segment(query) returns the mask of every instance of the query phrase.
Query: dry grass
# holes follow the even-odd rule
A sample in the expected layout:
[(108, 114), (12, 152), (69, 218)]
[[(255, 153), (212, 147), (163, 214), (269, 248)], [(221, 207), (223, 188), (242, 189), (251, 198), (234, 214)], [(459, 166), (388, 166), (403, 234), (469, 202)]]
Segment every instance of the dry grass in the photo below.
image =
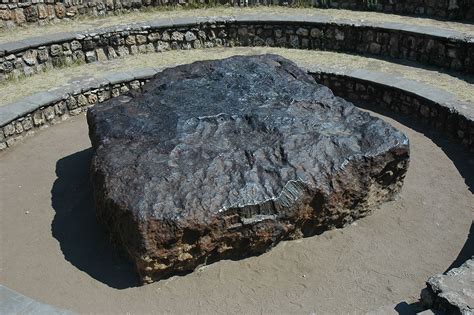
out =
[(67, 20), (60, 21), (55, 24), (45, 25), (41, 27), (34, 25), (9, 29), (0, 30), (0, 43), (25, 39), (31, 37), (43, 35), (47, 33), (52, 33), (83, 30), (97, 28), (119, 24), (124, 24), (144, 21), (167, 17), (186, 16), (207, 16), (228, 15), (251, 14), (286, 14), (323, 15), (335, 18), (357, 21), (386, 22), (391, 22), (441, 28), (459, 31), (474, 36), (474, 28), (472, 25), (448, 21), (441, 21), (425, 18), (418, 18), (373, 12), (363, 12), (346, 10), (307, 8), (269, 7), (235, 8), (219, 6), (212, 8), (188, 9), (180, 7), (154, 8), (141, 11), (103, 17), (79, 17), (74, 20), (65, 21)]
[(120, 72), (136, 68), (157, 67), (189, 63), (200, 60), (219, 59), (229, 57), (233, 55), (250, 55), (268, 53), (278, 54), (290, 59), (301, 65), (317, 65), (328, 66), (338, 69), (366, 69), (403, 77), (428, 84), (452, 93), (460, 100), (474, 103), (474, 84), (470, 84), (463, 80), (434, 70), (419, 69), (415, 66), (403, 65), (375, 59), (339, 53), (316, 51), (303, 51), (305, 50), (260, 47), (262, 48), (219, 48), (184, 51), (172, 51), (160, 53), (141, 55), (109, 61), (104, 63), (95, 63), (60, 69), (53, 69), (49, 71), (15, 81), (9, 81), (0, 85), (2, 95), (0, 106), (40, 91), (42, 91), (90, 76), (100, 77), (106, 72)]

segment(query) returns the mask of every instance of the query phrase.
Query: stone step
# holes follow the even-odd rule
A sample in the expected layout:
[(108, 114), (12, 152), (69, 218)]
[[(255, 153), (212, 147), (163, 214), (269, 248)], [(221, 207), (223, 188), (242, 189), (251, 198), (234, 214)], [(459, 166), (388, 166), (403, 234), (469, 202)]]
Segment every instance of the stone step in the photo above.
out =
[[(474, 9), (468, 0), (433, 0), (428, 2), (424, 1), (378, 0), (359, 1), (355, 0), (304, 0), (300, 1), (292, 0), (287, 1), (251, 0), (227, 0), (219, 3), (234, 7), (253, 7), (264, 5), (275, 6), (280, 5), (294, 7), (307, 6), (307, 10), (328, 9), (328, 8), (364, 11), (373, 11), (387, 13), (404, 14), (438, 18), (471, 21), (474, 17)], [(79, 16), (104, 16), (139, 10), (162, 10), (163, 6), (170, 7), (161, 2), (143, 1), (134, 2), (122, 1), (107, 2), (103, 0), (85, 3), (79, 2), (47, 2), (43, 0), (23, 1), (19, 2), (3, 0), (0, 4), (0, 28), (31, 24), (44, 25), (51, 21), (69, 20)], [(179, 0), (179, 6), (185, 6), (191, 3), (196, 7), (196, 3), (190, 0)]]
[(457, 31), (424, 26), (393, 23), (358, 22), (313, 15), (254, 15), (245, 15), (210, 17), (188, 17), (163, 19), (85, 31), (56, 33), (9, 43), (0, 44), (0, 81), (40, 72), (49, 67), (61, 67), (79, 63), (89, 63), (108, 60), (129, 55), (172, 50), (199, 48), (247, 46), (292, 48), (341, 52), (405, 61), (416, 61), (419, 67), (426, 65), (466, 74), (474, 74), (474, 59), (471, 55), (474, 48), (474, 37)]
[(60, 309), (50, 305), (39, 302), (21, 294), (4, 286), (0, 284), (0, 314), (15, 314), (34, 315), (32, 314), (41, 315), (72, 315), (75, 314), (67, 310)]

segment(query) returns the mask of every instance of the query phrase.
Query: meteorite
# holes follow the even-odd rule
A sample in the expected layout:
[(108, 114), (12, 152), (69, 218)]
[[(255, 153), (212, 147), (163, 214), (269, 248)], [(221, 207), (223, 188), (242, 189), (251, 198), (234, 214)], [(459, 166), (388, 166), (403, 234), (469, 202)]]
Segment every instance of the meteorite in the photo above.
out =
[(124, 250), (135, 264), (143, 283), (148, 283), (167, 277), (192, 271), (198, 266), (224, 259), (239, 259), (267, 251), (280, 241), (320, 234), (325, 230), (342, 227), (368, 214), (383, 202), (393, 199), (400, 192), (409, 162), (409, 143), (407, 137), (388, 124), (358, 109), (350, 103), (334, 95), (327, 87), (317, 84), (311, 76), (288, 60), (276, 55), (238, 56), (216, 61), (203, 61), (164, 70), (153, 78), (137, 93), (109, 100), (90, 109), (87, 116), (93, 151), (91, 174), (97, 217), (117, 245)]

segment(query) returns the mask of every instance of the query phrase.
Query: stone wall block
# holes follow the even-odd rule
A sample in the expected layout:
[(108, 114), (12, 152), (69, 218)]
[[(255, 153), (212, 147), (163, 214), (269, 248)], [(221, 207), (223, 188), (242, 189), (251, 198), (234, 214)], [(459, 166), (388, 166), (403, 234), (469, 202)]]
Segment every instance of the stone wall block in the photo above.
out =
[(57, 44), (52, 44), (50, 48), (50, 55), (54, 57), (56, 56), (60, 56), (62, 53), (62, 46)]
[(125, 44), (131, 46), (131, 45), (135, 45), (136, 43), (136, 37), (132, 35), (127, 37), (126, 36), (125, 43)]
[(158, 41), (156, 45), (156, 51), (159, 52), (167, 51), (171, 49), (170, 44), (166, 42), (160, 41)]
[(130, 53), (127, 47), (125, 46), (119, 46), (117, 52), (117, 53), (119, 57), (124, 57), (130, 54)]
[(69, 110), (72, 110), (77, 108), (78, 106), (76, 98), (74, 96), (70, 96), (66, 101), (66, 105)]
[(98, 93), (98, 102), (101, 103), (111, 98), (111, 91), (109, 90), (103, 90)]
[(109, 39), (109, 44), (115, 47), (122, 45), (126, 42), (125, 41), (121, 36), (117, 34), (113, 34)]
[(78, 106), (83, 107), (88, 105), (88, 100), (86, 96), (82, 94), (79, 94), (77, 98), (77, 102)]
[(12, 15), (13, 15), (11, 11), (5, 8), (6, 9), (0, 9), (0, 20), (2, 20), (7, 21), (12, 19)]
[(139, 90), (141, 85), (140, 86), (140, 82), (137, 80), (133, 80), (135, 81), (130, 82), (130, 88), (133, 90)]
[(17, 134), (21, 134), (23, 131), (23, 126), (22, 124), (18, 119), (15, 123), (15, 131)]
[(184, 34), (178, 31), (174, 31), (171, 36), (171, 40), (176, 41), (183, 41), (184, 39)]
[(39, 16), (38, 9), (36, 5), (32, 6), (34, 5), (24, 8), (23, 13), (27, 22), (37, 22), (39, 18)]
[(137, 45), (134, 45), (130, 46), (130, 54), (133, 55), (137, 55), (138, 53), (138, 47)]
[(37, 5), (38, 13), (39, 20), (40, 19), (44, 19), (48, 18), (48, 10), (46, 5), (40, 3), (40, 4)]
[(98, 102), (98, 98), (97, 95), (93, 94), (89, 94), (88, 97), (88, 99), (89, 105), (93, 105), (97, 103)]
[(300, 44), (300, 40), (298, 36), (296, 35), (290, 35), (289, 39), (289, 43), (291, 48), (299, 48)]
[(191, 31), (187, 31), (185, 34), (185, 40), (188, 42), (193, 42), (197, 39), (196, 35), (192, 32)]
[(33, 123), (32, 118), (27, 116), (22, 122), (22, 126), (25, 131), (27, 131), (33, 128)]
[(151, 42), (155, 42), (161, 39), (161, 36), (159, 32), (154, 32), (148, 35), (148, 41)]
[(374, 42), (369, 45), (369, 52), (372, 54), (376, 55), (380, 54), (381, 50), (381, 45), (375, 42)]
[(96, 48), (97, 44), (93, 39), (89, 38), (85, 40), (84, 40), (82, 44), (84, 50), (91, 50)]
[(78, 62), (80, 63), (85, 62), (85, 53), (84, 55), (83, 51), (79, 50), (74, 52), (73, 53), (72, 58), (73, 60)]
[(87, 51), (85, 54), (85, 58), (87, 63), (95, 62), (97, 61), (97, 57), (95, 51)]
[(45, 47), (41, 48), (40, 47), (37, 51), (37, 57), (40, 63), (43, 63), (49, 60), (49, 53), (47, 48)]
[(54, 105), (55, 114), (58, 116), (64, 115), (66, 111), (66, 106), (65, 102), (61, 101)]
[(26, 18), (22, 9), (15, 9), (13, 12), (13, 20), (17, 25), (21, 25), (26, 23)]
[(140, 45), (147, 43), (147, 37), (144, 35), (136, 35), (136, 42), (139, 46)]
[(103, 49), (101, 48), (99, 48), (95, 50), (96, 55), (97, 59), (97, 61), (102, 62), (107, 61), (108, 59)]
[(55, 113), (54, 106), (47, 106), (43, 111), (44, 116), (47, 121), (50, 121), (54, 119), (55, 115)]
[(75, 40), (73, 41), (72, 41), (70, 45), (70, 49), (73, 51), (81, 50), (82, 49), (82, 45), (79, 41)]
[(26, 52), (22, 55), (23, 60), (27, 65), (32, 66), (36, 65), (37, 61), (37, 56), (38, 54), (36, 50), (31, 50), (31, 49)]
[(162, 34), (161, 39), (164, 41), (170, 41), (171, 39), (171, 38), (168, 31), (164, 31)]
[(65, 17), (66, 15), (66, 8), (63, 3), (57, 2), (55, 5), (55, 14), (57, 18), (61, 19)]
[(38, 127), (39, 126), (43, 125), (45, 122), (45, 118), (42, 110), (40, 109), (33, 113), (33, 118), (34, 126)]
[(306, 37), (309, 35), (309, 30), (305, 28), (304, 28), (301, 27), (296, 30), (296, 35)]
[(6, 137), (8, 137), (14, 135), (16, 131), (13, 123), (11, 123), (3, 127), (3, 132)]

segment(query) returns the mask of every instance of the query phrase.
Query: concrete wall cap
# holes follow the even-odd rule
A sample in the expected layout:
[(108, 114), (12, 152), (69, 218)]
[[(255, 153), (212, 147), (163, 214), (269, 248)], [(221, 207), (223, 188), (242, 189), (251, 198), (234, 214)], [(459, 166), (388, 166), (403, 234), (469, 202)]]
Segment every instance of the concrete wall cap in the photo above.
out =
[(295, 24), (332, 24), (341, 26), (364, 27), (384, 29), (394, 31), (399, 31), (436, 37), (454, 41), (463, 41), (470, 45), (474, 43), (474, 38), (463, 33), (451, 30), (429, 27), (409, 25), (400, 23), (375, 23), (364, 21), (356, 21), (344, 19), (335, 19), (321, 15), (256, 14), (244, 14), (233, 16), (191, 17), (165, 18), (143, 22), (130, 24), (122, 24), (91, 30), (87, 30), (76, 32), (64, 32), (29, 38), (18, 41), (0, 44), (0, 51), (5, 55), (22, 51), (32, 48), (58, 43), (58, 44), (76, 39), (81, 40), (87, 37), (91, 37), (124, 31), (138, 31), (146, 29), (156, 29), (197, 25), (205, 23), (235, 23), (239, 24), (256, 23), (269, 24), (267, 23), (282, 24), (288, 23)]

